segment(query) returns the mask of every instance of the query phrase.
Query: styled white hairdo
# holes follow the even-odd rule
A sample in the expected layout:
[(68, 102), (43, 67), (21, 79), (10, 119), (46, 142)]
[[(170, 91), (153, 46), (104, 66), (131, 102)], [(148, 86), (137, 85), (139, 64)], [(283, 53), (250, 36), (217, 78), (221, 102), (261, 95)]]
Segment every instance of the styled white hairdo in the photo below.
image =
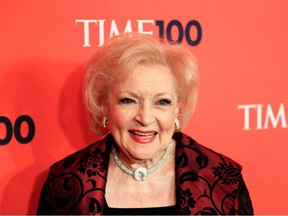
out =
[(104, 135), (108, 132), (107, 128), (103, 127), (102, 121), (105, 114), (105, 100), (111, 86), (122, 76), (138, 64), (159, 64), (169, 67), (175, 79), (179, 106), (179, 119), (181, 128), (185, 125), (193, 112), (196, 103), (198, 84), (198, 72), (196, 60), (193, 55), (186, 47), (175, 44), (165, 44), (158, 41), (151, 36), (135, 33), (128, 33), (113, 38), (108, 41), (97, 51), (88, 64), (85, 71), (84, 84), (84, 102), (91, 118), (91, 126), (94, 132), (100, 135)]

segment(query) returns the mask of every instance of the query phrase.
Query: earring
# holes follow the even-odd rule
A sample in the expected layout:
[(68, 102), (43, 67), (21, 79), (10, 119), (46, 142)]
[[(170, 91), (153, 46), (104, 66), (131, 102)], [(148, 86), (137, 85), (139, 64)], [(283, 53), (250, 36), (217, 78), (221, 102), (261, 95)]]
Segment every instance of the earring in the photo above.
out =
[(102, 122), (103, 127), (106, 128), (109, 122), (109, 121), (106, 116), (104, 116)]
[(180, 128), (180, 123), (178, 118), (176, 118), (175, 121), (175, 126), (176, 130), (179, 130)]

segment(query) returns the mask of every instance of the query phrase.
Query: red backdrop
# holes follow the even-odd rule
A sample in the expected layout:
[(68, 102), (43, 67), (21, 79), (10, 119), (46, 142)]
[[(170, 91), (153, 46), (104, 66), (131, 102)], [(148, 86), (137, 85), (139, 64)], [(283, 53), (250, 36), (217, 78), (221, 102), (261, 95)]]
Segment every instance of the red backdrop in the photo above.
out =
[(85, 64), (101, 43), (111, 34), (132, 30), (154, 35), (157, 39), (162, 33), (165, 41), (179, 41), (190, 49), (198, 59), (200, 74), (199, 98), (194, 116), (183, 131), (190, 135), (204, 145), (229, 156), (244, 166), (243, 173), (250, 192), (256, 214), (288, 214), (287, 164), (288, 142), (287, 132), (288, 112), (287, 79), (288, 58), (288, 1), (284, 0), (200, 1), (183, 0), (179, 1), (144, 0), (134, 1), (123, 0), (119, 1), (46, 0), (42, 1), (32, 0), (23, 1), (9, 0), (1, 0), (0, 5), (0, 193), (0, 214), (31, 214), (35, 213), (41, 187), (46, 177), (48, 167), (54, 162), (94, 141), (97, 137), (89, 131), (81, 97), (81, 81)]

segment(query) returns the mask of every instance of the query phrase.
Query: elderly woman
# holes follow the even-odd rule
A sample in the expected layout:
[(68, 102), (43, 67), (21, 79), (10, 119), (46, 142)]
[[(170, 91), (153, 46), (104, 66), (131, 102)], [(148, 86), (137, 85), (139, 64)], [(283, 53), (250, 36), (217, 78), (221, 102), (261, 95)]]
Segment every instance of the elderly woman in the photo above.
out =
[(94, 131), (98, 134), (107, 136), (100, 140), (54, 164), (50, 169), (50, 173), (43, 187), (38, 209), (38, 214), (253, 214), (250, 198), (241, 174), (241, 166), (232, 160), (201, 145), (180, 131), (189, 119), (193, 111), (196, 99), (198, 82), (197, 68), (193, 55), (186, 49), (178, 45), (165, 45), (148, 36), (140, 35), (135, 33), (123, 35), (112, 40), (99, 49), (88, 65), (85, 73), (84, 92), (85, 103), (90, 114)]

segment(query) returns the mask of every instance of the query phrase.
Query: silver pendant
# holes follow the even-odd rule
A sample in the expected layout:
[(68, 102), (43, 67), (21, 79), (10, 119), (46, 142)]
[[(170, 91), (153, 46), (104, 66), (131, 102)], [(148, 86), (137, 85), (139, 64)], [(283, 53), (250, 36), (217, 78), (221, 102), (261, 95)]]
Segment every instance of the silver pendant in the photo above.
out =
[(135, 170), (133, 176), (134, 174), (134, 179), (138, 181), (145, 181), (147, 179), (148, 175), (148, 170), (144, 167), (140, 167)]

